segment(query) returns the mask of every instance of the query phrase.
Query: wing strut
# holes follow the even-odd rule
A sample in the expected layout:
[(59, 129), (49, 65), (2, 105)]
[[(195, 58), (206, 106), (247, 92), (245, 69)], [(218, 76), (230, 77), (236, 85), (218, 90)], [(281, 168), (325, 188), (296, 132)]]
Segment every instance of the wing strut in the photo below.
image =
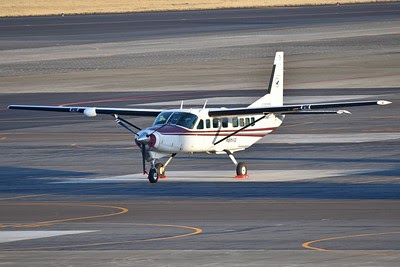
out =
[(224, 141), (234, 135), (235, 135), (240, 132), (260, 121), (266, 117), (266, 115), (263, 115), (263, 116), (247, 125), (246, 125), (243, 127), (232, 133), (218, 141), (213, 144), (216, 145)]
[(125, 128), (132, 133), (136, 135), (139, 135), (125, 124), (127, 124), (131, 126), (140, 131), (142, 129), (140, 128), (126, 120), (119, 117), (118, 115), (114, 114), (115, 119), (116, 123), (117, 123), (123, 127)]

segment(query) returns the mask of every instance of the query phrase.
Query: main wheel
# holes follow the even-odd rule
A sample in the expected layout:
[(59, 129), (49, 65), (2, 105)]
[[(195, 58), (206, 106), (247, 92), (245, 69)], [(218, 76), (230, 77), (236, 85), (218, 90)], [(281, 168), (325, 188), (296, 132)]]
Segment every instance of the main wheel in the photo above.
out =
[(238, 176), (246, 176), (247, 174), (247, 165), (243, 162), (239, 162), (236, 168), (237, 177)]
[(155, 166), (155, 167), (157, 170), (158, 174), (158, 178), (162, 178), (160, 179), (166, 178), (164, 165), (161, 163), (157, 163)]
[(148, 175), (148, 179), (150, 183), (157, 183), (158, 179), (158, 173), (156, 168), (151, 168)]

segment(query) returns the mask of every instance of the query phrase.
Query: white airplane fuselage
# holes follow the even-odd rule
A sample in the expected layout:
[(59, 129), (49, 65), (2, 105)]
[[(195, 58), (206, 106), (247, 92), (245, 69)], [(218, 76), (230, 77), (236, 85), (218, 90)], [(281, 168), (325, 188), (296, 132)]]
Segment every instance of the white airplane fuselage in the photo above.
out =
[[(217, 118), (208, 116), (209, 109), (178, 109), (176, 110), (166, 110), (157, 117), (153, 125), (139, 132), (138, 136), (145, 135), (149, 137), (147, 160), (157, 159), (175, 153), (183, 152), (190, 153), (211, 153), (222, 154), (227, 150), (231, 152), (241, 151), (251, 146), (267, 134), (279, 127), (284, 119), (284, 115), (278, 115), (270, 114), (257, 122), (254, 122), (263, 116), (257, 115), (226, 117)], [(245, 129), (221, 142), (215, 145), (220, 140), (240, 129), (247, 125), (251, 125)]]

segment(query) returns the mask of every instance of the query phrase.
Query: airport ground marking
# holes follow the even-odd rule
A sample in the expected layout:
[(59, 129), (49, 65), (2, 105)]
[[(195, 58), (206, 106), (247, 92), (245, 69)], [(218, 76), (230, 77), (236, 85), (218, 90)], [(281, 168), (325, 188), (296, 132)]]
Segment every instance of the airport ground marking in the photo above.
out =
[(7, 200), (12, 200), (26, 198), (31, 198), (45, 196), (50, 195), (48, 194), (35, 194), (33, 195), (26, 195), (11, 197), (4, 198), (0, 198), (0, 201)]
[(34, 247), (18, 248), (14, 248), (16, 249), (10, 248), (0, 249), (0, 251), (28, 251), (35, 250), (58, 249), (79, 248), (99, 246), (114, 245), (134, 243), (148, 242), (155, 241), (162, 241), (175, 239), (187, 237), (200, 234), (204, 231), (200, 228), (191, 226), (180, 225), (164, 224), (156, 224), (134, 223), (94, 223), (76, 223), (79, 224), (91, 224), (89, 225), (98, 224), (114, 224), (119, 225), (124, 224), (141, 226), (164, 227), (176, 228), (192, 230), (191, 232), (177, 235), (158, 237), (140, 239), (120, 241), (100, 242), (95, 243), (79, 244), (59, 246)]
[(60, 219), (45, 221), (30, 223), (26, 224), (22, 223), (12, 224), (0, 224), (0, 228), (12, 227), (15, 228), (25, 228), (40, 227), (52, 225), (62, 223), (74, 221), (90, 219), (94, 219), (114, 216), (121, 215), (130, 211), (124, 207), (105, 205), (94, 204), (70, 203), (66, 203), (58, 202), (54, 203), (42, 202), (37, 203), (0, 203), (0, 206), (12, 206), (10, 205), (19, 206), (42, 206), (46, 205), (53, 206), (63, 206), (86, 207), (107, 208), (119, 210), (118, 212), (114, 212), (96, 215), (76, 217)]
[(369, 184), (373, 183), (388, 182), (394, 182), (398, 180), (400, 180), (400, 178), (387, 178), (383, 179), (378, 179), (366, 181), (356, 182), (356, 184)]
[(343, 250), (335, 249), (329, 249), (321, 247), (310, 245), (313, 244), (328, 241), (347, 239), (362, 237), (378, 236), (385, 235), (389, 235), (400, 234), (400, 232), (380, 232), (380, 233), (358, 234), (343, 236), (339, 236), (319, 239), (306, 242), (302, 244), (303, 248), (317, 251), (326, 252), (338, 253), (354, 255), (358, 255), (379, 256), (399, 256), (400, 254), (381, 252), (383, 253), (378, 252), (356, 251)]

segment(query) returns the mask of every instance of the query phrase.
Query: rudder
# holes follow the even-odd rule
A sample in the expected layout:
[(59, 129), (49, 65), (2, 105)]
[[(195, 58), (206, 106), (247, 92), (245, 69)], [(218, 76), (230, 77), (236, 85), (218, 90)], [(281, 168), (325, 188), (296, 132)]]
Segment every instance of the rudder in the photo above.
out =
[(271, 74), (268, 87), (267, 92), (263, 97), (253, 103), (248, 107), (255, 107), (276, 106), (283, 106), (283, 76), (284, 56), (284, 52), (276, 52)]

